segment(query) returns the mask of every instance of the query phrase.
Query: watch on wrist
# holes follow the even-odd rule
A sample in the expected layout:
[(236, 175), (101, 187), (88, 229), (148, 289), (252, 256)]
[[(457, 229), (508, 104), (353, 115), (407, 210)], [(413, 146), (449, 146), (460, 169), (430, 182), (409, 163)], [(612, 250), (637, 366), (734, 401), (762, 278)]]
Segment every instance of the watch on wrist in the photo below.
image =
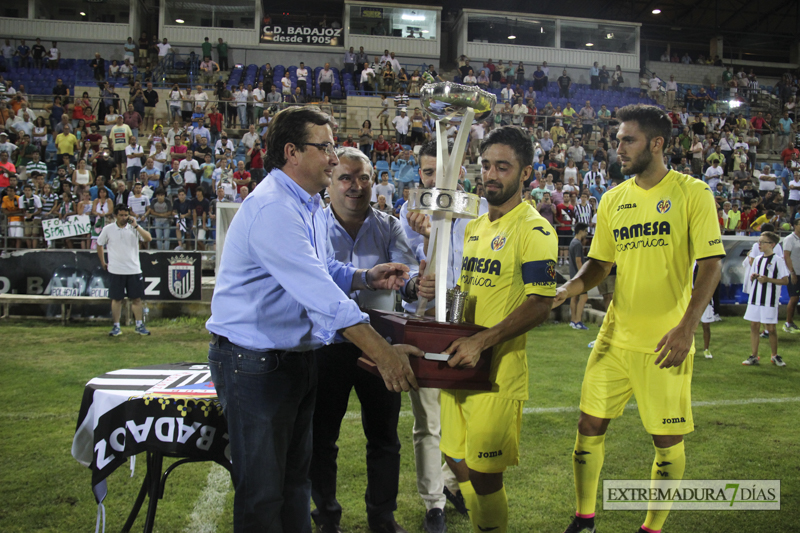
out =
[(371, 291), (375, 291), (375, 289), (369, 285), (367, 278), (368, 269), (363, 269), (361, 275), (361, 279), (362, 283), (367, 290)]

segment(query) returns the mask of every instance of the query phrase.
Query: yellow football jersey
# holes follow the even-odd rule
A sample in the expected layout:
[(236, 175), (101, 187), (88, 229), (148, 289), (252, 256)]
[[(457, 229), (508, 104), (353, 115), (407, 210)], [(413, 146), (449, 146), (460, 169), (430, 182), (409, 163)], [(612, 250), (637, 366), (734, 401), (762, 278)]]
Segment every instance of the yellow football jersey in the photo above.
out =
[[(528, 204), (523, 202), (498, 220), (491, 222), (486, 213), (466, 226), (461, 275), (459, 282), (461, 290), (470, 292), (465, 310), (465, 320), (482, 326), (491, 327), (502, 321), (530, 295), (554, 297), (556, 288), (555, 269), (558, 249), (556, 233), (550, 223)], [(526, 351), (526, 334), (494, 346), (491, 374), (492, 390), (504, 398), (522, 400), (528, 399), (528, 377)]]
[(613, 299), (598, 336), (615, 346), (632, 351), (652, 353), (663, 336), (678, 324), (683, 317), (691, 298), (693, 261), (700, 259), (726, 255), (721, 241), (715, 201), (707, 183), (671, 170), (654, 189), (644, 190), (631, 178), (604, 194), (598, 210), (596, 233), (591, 245), (589, 258), (617, 264), (616, 284)]

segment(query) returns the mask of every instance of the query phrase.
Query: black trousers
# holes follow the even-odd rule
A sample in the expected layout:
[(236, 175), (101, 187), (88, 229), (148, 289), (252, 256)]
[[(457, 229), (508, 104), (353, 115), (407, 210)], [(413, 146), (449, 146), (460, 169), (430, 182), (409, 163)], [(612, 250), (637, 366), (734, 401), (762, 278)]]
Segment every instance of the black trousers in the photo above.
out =
[(332, 83), (321, 82), (319, 85), (320, 95), (317, 96), (321, 97), (328, 96), (329, 100), (332, 96)]
[[(367, 483), (365, 499), (369, 524), (392, 520), (397, 501), (400, 463), (400, 442), (397, 435), (397, 429), (401, 400), (401, 394), (386, 390), (383, 380), (357, 366), (357, 360), (361, 353), (357, 346), (347, 343), (326, 346), (315, 352), (319, 376), (316, 405), (313, 420), (313, 449), (310, 473), (312, 488), (312, 498), (316, 506), (311, 516), (316, 524), (339, 524), (343, 508), (336, 499), (338, 440), (341, 424), (347, 409), (350, 392), (354, 387), (361, 404), (361, 421), (367, 441), (366, 449)], [(352, 457), (356, 450), (348, 450), (348, 456)]]

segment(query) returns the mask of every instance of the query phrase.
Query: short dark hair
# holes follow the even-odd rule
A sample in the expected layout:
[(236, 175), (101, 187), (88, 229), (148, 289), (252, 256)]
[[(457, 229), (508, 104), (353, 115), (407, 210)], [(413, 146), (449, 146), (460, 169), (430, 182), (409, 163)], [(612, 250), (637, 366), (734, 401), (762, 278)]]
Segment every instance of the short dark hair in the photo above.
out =
[(620, 109), (617, 113), (617, 118), (620, 123), (629, 122), (636, 122), (644, 133), (649, 143), (653, 138), (662, 137), (664, 140), (663, 146), (666, 147), (671, 140), (672, 126), (672, 121), (663, 109), (649, 105), (636, 104), (626, 106)]
[(576, 223), (574, 227), (574, 231), (575, 235), (576, 235), (582, 231), (587, 230), (589, 226), (585, 223), (581, 222), (577, 223)]
[(286, 158), (284, 154), (285, 145), (291, 143), (295, 145), (300, 152), (306, 150), (302, 143), (308, 142), (308, 124), (320, 126), (327, 125), (334, 127), (334, 122), (332, 118), (315, 106), (307, 107), (293, 107), (282, 110), (274, 116), (268, 130), (266, 143), (268, 154), (264, 165), (265, 171), (269, 172), (276, 168), (280, 169), (286, 165)]
[(489, 147), (495, 144), (501, 144), (506, 145), (512, 148), (522, 168), (533, 165), (534, 150), (529, 136), (520, 128), (516, 126), (505, 126), (493, 130), (484, 138), (480, 145), (479, 153), (482, 155)]
[(774, 232), (775, 228), (773, 224), (769, 223), (763, 223), (760, 228), (761, 232)]
[[(418, 158), (420, 161), (423, 156), (427, 156), (437, 158), (437, 140), (435, 138), (423, 143), (418, 154)], [(452, 139), (448, 139), (448, 151), (451, 151), (454, 143)]]
[[(763, 229), (761, 234), (763, 236), (764, 236), (774, 244), (778, 244), (780, 242), (780, 238), (777, 234), (772, 231), (763, 231)], [(762, 227), (763, 228), (763, 224)]]
[(117, 204), (114, 208), (114, 214), (116, 215), (123, 211), (129, 212), (130, 210), (128, 206), (126, 204), (120, 203), (121, 204)]

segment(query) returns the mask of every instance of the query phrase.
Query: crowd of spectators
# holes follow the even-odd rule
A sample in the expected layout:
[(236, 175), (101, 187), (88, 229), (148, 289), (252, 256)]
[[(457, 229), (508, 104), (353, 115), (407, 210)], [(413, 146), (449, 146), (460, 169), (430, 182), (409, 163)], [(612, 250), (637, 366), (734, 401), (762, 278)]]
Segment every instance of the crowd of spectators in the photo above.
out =
[[(200, 67), (204, 83), (188, 91), (175, 84), (162, 102), (151, 81), (130, 80), (125, 100), (107, 80), (135, 68), (149, 69), (170, 52), (169, 42), (142, 34), (137, 44), (130, 38), (124, 45), (124, 62), (106, 73), (105, 61), (97, 53), (93, 67), (99, 70), (100, 100), (75, 95), (57, 78), (52, 101), (43, 111), (31, 109), (24, 88), (0, 78), (0, 155), (0, 188), (17, 195), (15, 202), (19, 211), (27, 184), (43, 206), (28, 217), (4, 210), (9, 222), (88, 213), (96, 225), (107, 223), (115, 203), (126, 202), (145, 225), (157, 230), (157, 248), (202, 246), (213, 236), (214, 201), (241, 201), (263, 178), (264, 140), (272, 115), (284, 106), (316, 103), (331, 114), (331, 85), (338, 82), (329, 63), (315, 72), (303, 63), (276, 73), (268, 62), (246, 83), (226, 83), (217, 75), (227, 69), (228, 47), (221, 38), (214, 46), (206, 37)], [(616, 105), (597, 104), (597, 100), (629, 103), (612, 97), (626, 82), (618, 65), (613, 71), (595, 62), (588, 70), (589, 86), (576, 85), (565, 69), (553, 80), (547, 62), (532, 66), (528, 76), (525, 63), (477, 61), (461, 56), (455, 81), (493, 91), (499, 98), (493, 119), (472, 126), (464, 164), (478, 163), (477, 148), (481, 139), (493, 128), (512, 124), (527, 130), (535, 149), (534, 172), (524, 194), (562, 234), (562, 262), (576, 223), (586, 223), (590, 241), (597, 207), (604, 193), (624, 180), (616, 155)], [(650, 97), (668, 109), (675, 128), (666, 154), (668, 167), (708, 181), (719, 203), (721, 226), (726, 233), (745, 233), (758, 228), (755, 222), (765, 217), (779, 229), (796, 217), (800, 198), (800, 167), (795, 139), (796, 78), (787, 75), (777, 87), (785, 104), (782, 116), (756, 114), (750, 117), (716, 109), (719, 96), (716, 84), (680, 94), (673, 75), (666, 84), (652, 72), (640, 97)], [(357, 53), (352, 46), (345, 54), (341, 76), (360, 80), (362, 88), (381, 97), (377, 115), (363, 122), (356, 134), (336, 135), (337, 145), (359, 148), (375, 163), (374, 203), (380, 210), (398, 212), (407, 190), (419, 182), (414, 149), (433, 136), (436, 122), (410, 100), (424, 83), (418, 68), (409, 76), (394, 52), (386, 51), (371, 62), (361, 46)], [(21, 68), (44, 68), (40, 47), (29, 51), (22, 40), (20, 46), (8, 52)], [(720, 91), (729, 89), (756, 76), (727, 70)], [(27, 236), (23, 223), (23, 235), (15, 240), (18, 247), (54, 246)], [(462, 175), (462, 188), (483, 196), (482, 182)], [(780, 154), (782, 163), (778, 168), (757, 161), (764, 154)], [(107, 191), (111, 209), (95, 206), (100, 189)], [(169, 122), (157, 119), (157, 106), (168, 111)], [(574, 108), (570, 96), (592, 96)], [(228, 133), (233, 127), (245, 132), (238, 142)], [(436, 80), (442, 80), (432, 64), (426, 68)], [(455, 137), (458, 128), (450, 123), (446, 136)], [(54, 42), (50, 57), (61, 57)], [(91, 239), (82, 239), (81, 246), (91, 247)], [(87, 191), (91, 204), (81, 204)], [(67, 191), (73, 203), (64, 205)]]

